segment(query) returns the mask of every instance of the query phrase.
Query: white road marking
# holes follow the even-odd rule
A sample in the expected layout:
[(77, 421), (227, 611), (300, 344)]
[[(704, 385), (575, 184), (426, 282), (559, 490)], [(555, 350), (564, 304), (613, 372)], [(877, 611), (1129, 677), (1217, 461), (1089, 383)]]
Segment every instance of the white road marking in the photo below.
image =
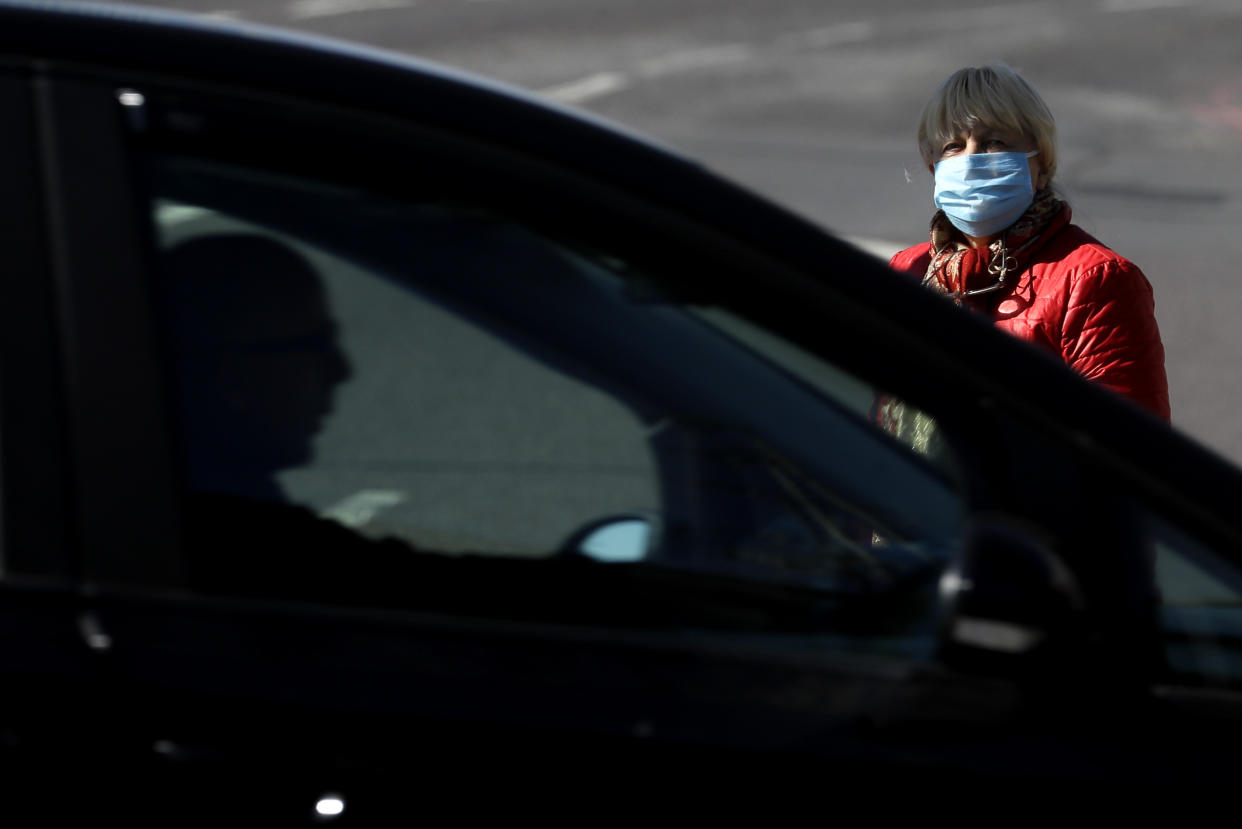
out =
[(621, 73), (604, 71), (592, 74), (578, 80), (541, 90), (540, 93), (557, 101), (568, 104), (578, 104), (621, 91), (630, 86), (627, 77)]
[(961, 21), (948, 18), (943, 19), (950, 28), (959, 29), (963, 21), (969, 25), (978, 24), (985, 26), (1019, 23), (1038, 20), (1049, 15), (1049, 4), (1045, 2), (1025, 2), (1020, 4), (1007, 4), (975, 8)]
[[(686, 72), (716, 68), (748, 62), (759, 54), (760, 46), (750, 43), (727, 43), (677, 51), (640, 61), (631, 72), (603, 71), (539, 91), (543, 95), (566, 104), (580, 104), (622, 91), (632, 85), (635, 80), (649, 80)], [(778, 38), (775, 44), (798, 48), (816, 48), (866, 41), (875, 36), (876, 28), (872, 22), (860, 21), (825, 27)], [(304, 2), (348, 2), (352, 0), (300, 0)]]
[(405, 492), (394, 490), (367, 489), (358, 491), (320, 513), (321, 517), (331, 519), (351, 528), (361, 527), (370, 521), (380, 512), (406, 500), (407, 496)]
[(417, 0), (295, 0), (285, 7), (286, 15), (292, 20), (303, 20), (373, 11), (397, 9), (413, 7), (417, 4)]
[(1197, 0), (1102, 0), (1100, 7), (1103, 12), (1123, 12), (1140, 11), (1175, 8), (1182, 8), (1196, 4)]
[(166, 228), (184, 222), (193, 220), (210, 213), (209, 209), (191, 205), (162, 201), (157, 204), (156, 211), (156, 220), (158, 225)]
[[(632, 73), (639, 78), (648, 80), (684, 72), (716, 67), (745, 62), (754, 57), (754, 48), (746, 44), (725, 44), (703, 48), (679, 51), (641, 61)], [(541, 94), (563, 103), (579, 104), (622, 91), (633, 84), (629, 74), (612, 71), (601, 71), (567, 83), (539, 90)]]
[(783, 39), (788, 45), (805, 48), (817, 48), (863, 42), (872, 39), (876, 32), (875, 24), (868, 21), (860, 21), (834, 25), (788, 35)]
[(637, 73), (644, 78), (655, 78), (683, 72), (729, 65), (748, 61), (755, 56), (755, 48), (748, 44), (735, 43), (673, 52), (663, 56), (647, 59), (638, 64)]

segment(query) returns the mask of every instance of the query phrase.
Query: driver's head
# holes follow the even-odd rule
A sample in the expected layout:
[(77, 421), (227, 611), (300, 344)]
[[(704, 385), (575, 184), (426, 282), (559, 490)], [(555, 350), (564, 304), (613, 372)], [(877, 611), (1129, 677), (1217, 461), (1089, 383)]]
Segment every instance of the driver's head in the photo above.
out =
[(328, 312), (322, 282), (307, 260), (286, 244), (256, 233), (203, 236), (177, 245), (166, 253), (163, 263), (171, 309), (181, 404), (193, 478), (210, 479), (228, 475), (265, 474), (307, 462), (312, 455), (312, 440), (332, 406), (334, 388), (350, 375), (349, 362), (337, 344), (336, 327)]

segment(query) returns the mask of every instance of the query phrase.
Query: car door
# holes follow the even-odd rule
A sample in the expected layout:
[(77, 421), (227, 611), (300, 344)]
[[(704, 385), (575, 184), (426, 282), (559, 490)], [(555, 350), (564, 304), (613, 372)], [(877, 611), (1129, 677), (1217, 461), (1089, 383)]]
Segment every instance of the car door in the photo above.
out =
[(56, 747), (80, 731), (92, 696), (91, 688), (99, 666), (93, 640), (97, 632), (75, 586), (82, 561), (70, 517), (69, 452), (61, 353), (57, 337), (54, 286), (47, 277), (50, 263), (45, 241), (48, 231), (38, 159), (35, 97), (26, 72), (8, 63), (0, 67), (0, 114), (6, 126), (0, 135), (0, 165), (4, 197), (0, 204), (0, 241), (5, 251), (0, 307), (0, 368), (4, 390), (0, 398), (0, 422), (3, 492), (0, 502), (0, 660), (4, 679), (0, 686), (0, 774), (7, 782), (26, 774), (36, 776), (53, 773), (59, 758)]
[[(42, 114), (48, 230), (62, 311), (75, 530), (81, 541), (83, 604), (101, 666), (90, 691), (105, 728), (84, 735), (119, 768), (140, 769), (176, 796), (225, 780), (234, 798), (213, 805), (308, 817), (326, 793), (346, 791), (352, 810), (397, 803), (413, 767), (447, 800), (482, 780), (524, 783), (548, 773), (582, 781), (627, 767), (666, 781), (688, 762), (722, 772), (812, 761), (844, 779), (1057, 773), (1089, 778), (1141, 766), (1121, 734), (1163, 668), (1151, 511), (1186, 522), (1181, 505), (1003, 385), (987, 354), (929, 334), (940, 322), (1005, 356), (1011, 345), (900, 283), (865, 257), (678, 162), (668, 168), (711, 203), (700, 216), (566, 162), (466, 130), (281, 92), (100, 69), (40, 72), (32, 85)], [(1026, 378), (1125, 417), (1122, 426), (1148, 436), (1158, 426), (1060, 378), (1052, 364), (1029, 357)], [(781, 229), (801, 250), (729, 235), (712, 218), (734, 211), (731, 222)], [(152, 798), (140, 773), (111, 789), (120, 799)], [(1036, 710), (1077, 713), (1048, 732), (1029, 717)], [(1126, 714), (1083, 729), (1105, 710)], [(572, 139), (595, 134), (567, 121)], [(906, 328), (902, 315), (931, 315)]]

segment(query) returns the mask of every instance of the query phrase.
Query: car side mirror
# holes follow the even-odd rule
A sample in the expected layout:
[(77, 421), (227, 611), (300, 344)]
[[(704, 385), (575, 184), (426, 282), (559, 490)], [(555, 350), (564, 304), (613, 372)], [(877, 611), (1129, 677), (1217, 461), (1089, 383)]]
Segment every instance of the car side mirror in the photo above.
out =
[(1004, 516), (980, 518), (968, 532), (961, 554), (942, 578), (940, 588), (945, 611), (940, 640), (941, 662), (954, 669), (1018, 679), (1046, 676), (1050, 667), (1063, 667), (1083, 656), (1086, 642), (1083, 595), (1075, 576), (1035, 531)]
[(579, 555), (604, 563), (631, 563), (646, 560), (654, 549), (657, 532), (657, 522), (652, 516), (638, 514), (624, 514), (601, 519), (591, 523), (574, 533), (563, 546), (563, 552), (572, 555)]

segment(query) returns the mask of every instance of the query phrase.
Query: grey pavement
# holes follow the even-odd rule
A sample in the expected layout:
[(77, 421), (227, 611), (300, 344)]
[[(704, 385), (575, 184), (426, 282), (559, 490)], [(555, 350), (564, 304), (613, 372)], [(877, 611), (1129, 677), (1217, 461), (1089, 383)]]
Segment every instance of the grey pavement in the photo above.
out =
[(1041, 0), (1014, 2), (759, 0), (244, 0), (169, 0), (161, 5), (255, 22), (282, 25), (413, 53), (540, 92), (637, 129), (703, 159), (709, 166), (880, 252), (922, 240), (931, 211), (930, 180), (914, 148), (913, 126), (920, 107), (937, 82), (959, 66), (999, 58), (1020, 69), (1039, 87), (1059, 121), (1062, 161), (1057, 183), (1083, 226), (1144, 269), (1154, 285), (1166, 347), (1176, 426), (1242, 463), (1242, 420), (1234, 415), (1242, 395), (1242, 326), (1242, 278), (1242, 4), (1232, 0)]

